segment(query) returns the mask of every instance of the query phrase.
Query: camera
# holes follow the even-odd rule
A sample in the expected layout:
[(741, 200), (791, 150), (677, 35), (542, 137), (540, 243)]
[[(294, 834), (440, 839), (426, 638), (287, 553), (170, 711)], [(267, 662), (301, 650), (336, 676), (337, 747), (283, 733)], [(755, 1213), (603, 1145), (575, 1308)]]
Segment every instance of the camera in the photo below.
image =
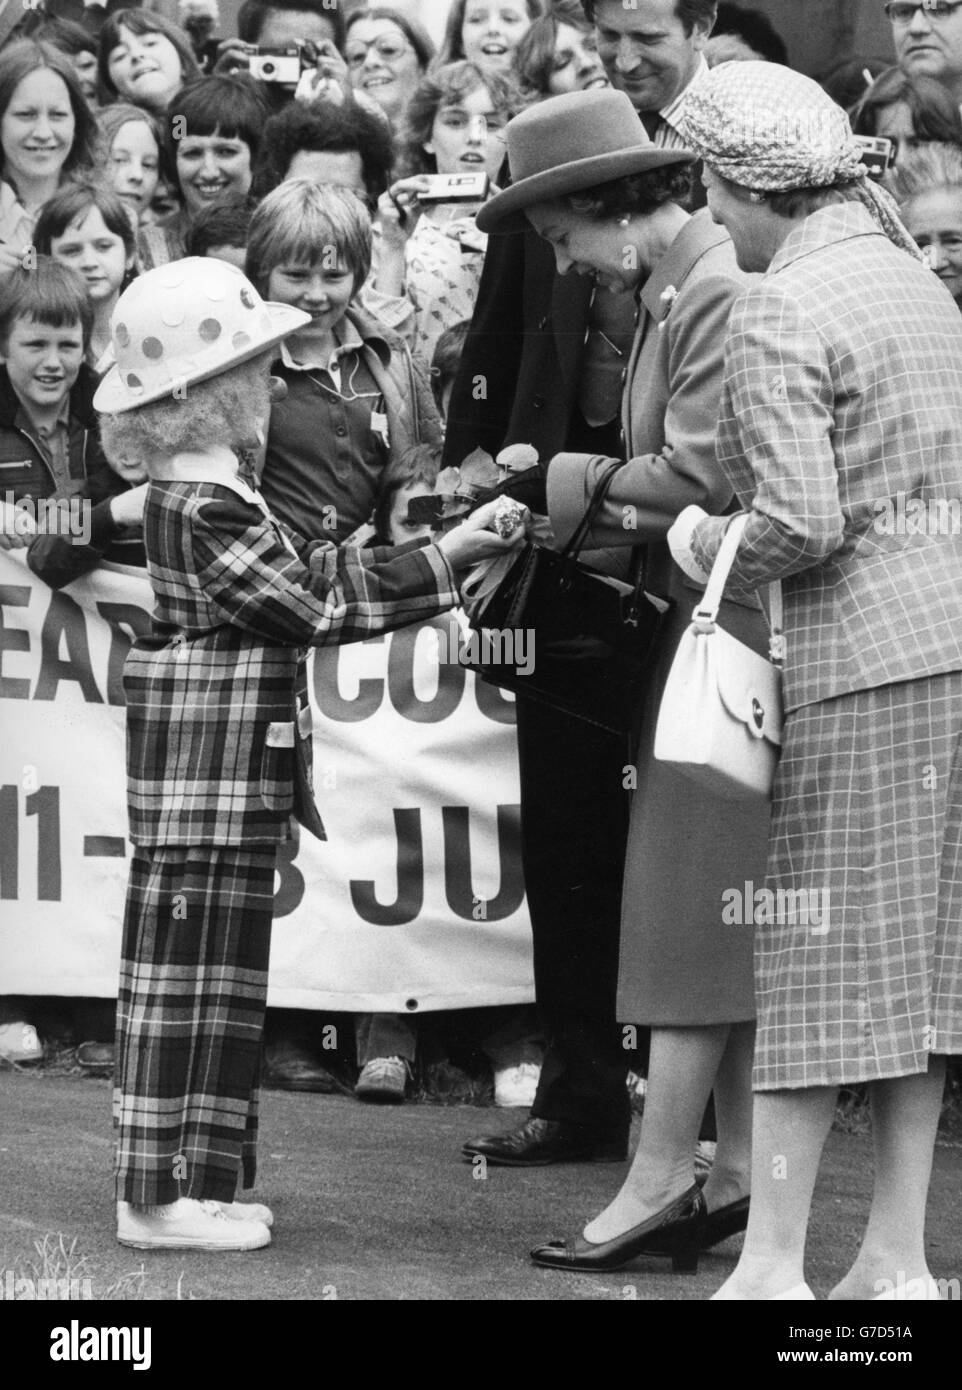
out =
[(886, 138), (867, 136), (855, 136), (855, 142), (859, 146), (861, 162), (866, 166), (869, 177), (880, 182), (894, 163), (895, 149), (894, 142)]
[(425, 191), (418, 193), (418, 201), (424, 204), (468, 202), (481, 202), (487, 197), (489, 186), (489, 178), (485, 172), (459, 174), (436, 174), (423, 176), (428, 186)]
[(300, 81), (302, 69), (305, 65), (302, 61), (302, 48), (299, 44), (283, 47), (251, 47), (250, 52), (249, 70), (251, 77), (263, 82), (287, 84), (294, 86)]

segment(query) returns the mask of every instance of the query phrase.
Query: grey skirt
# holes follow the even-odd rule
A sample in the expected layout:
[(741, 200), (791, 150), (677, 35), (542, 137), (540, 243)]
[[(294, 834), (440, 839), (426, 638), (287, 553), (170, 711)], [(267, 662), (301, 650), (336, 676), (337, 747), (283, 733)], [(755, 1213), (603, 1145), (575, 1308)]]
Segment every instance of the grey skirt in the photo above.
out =
[(851, 694), (803, 708), (787, 718), (775, 788), (768, 885), (774, 897), (772, 920), (756, 927), (757, 1038), (754, 1077), (756, 1091), (835, 1085), (925, 1073), (930, 1055), (962, 1052), (962, 671)]

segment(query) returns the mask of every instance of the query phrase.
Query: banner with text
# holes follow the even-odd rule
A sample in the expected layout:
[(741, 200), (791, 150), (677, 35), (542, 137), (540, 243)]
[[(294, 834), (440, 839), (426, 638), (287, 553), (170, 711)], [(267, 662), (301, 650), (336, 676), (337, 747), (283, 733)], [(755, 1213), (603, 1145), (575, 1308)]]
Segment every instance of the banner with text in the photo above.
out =
[[(520, 862), (519, 799), (514, 706), (510, 699), (456, 663), (460, 615), (452, 615), (363, 643), (311, 653), (315, 787), (329, 839), (322, 843), (307, 833), (279, 854), (269, 996), (271, 1005), (322, 1010), (405, 1012), (531, 1001), (533, 996), (530, 938)], [(149, 584), (139, 572), (106, 566), (56, 594), (29, 571), (20, 552), (0, 552), (0, 993), (115, 997), (127, 868), (122, 667), (131, 638), (147, 628), (152, 601)]]

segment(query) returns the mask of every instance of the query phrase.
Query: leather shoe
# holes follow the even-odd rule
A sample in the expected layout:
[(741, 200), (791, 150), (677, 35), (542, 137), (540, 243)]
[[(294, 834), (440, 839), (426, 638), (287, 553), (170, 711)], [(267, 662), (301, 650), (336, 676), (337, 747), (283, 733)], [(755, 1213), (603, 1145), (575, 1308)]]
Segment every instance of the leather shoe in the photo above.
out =
[(532, 1117), (516, 1130), (501, 1134), (484, 1136), (464, 1143), (462, 1153), (468, 1160), (482, 1155), (488, 1162), (497, 1166), (531, 1167), (570, 1162), (621, 1162), (627, 1158), (628, 1135), (609, 1135), (584, 1126)]
[(750, 1198), (746, 1196), (714, 1211), (707, 1213), (702, 1230), (701, 1249), (707, 1250), (731, 1236), (744, 1231), (748, 1223)]
[(548, 1268), (586, 1272), (619, 1270), (642, 1254), (671, 1256), (673, 1272), (696, 1273), (706, 1209), (701, 1190), (694, 1184), (687, 1192), (649, 1220), (606, 1242), (589, 1242), (580, 1235), (550, 1242), (531, 1251), (529, 1256), (535, 1263)]

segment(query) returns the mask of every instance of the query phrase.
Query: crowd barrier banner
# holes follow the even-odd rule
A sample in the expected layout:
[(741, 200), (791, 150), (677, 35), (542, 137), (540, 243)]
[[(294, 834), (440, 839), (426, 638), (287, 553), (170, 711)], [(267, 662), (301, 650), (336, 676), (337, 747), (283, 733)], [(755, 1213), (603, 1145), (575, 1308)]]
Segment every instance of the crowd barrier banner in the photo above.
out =
[[(530, 934), (520, 865), (518, 776), (513, 702), (450, 659), (439, 663), (439, 650), (457, 653), (460, 616), (453, 615), (359, 644), (312, 652), (315, 787), (329, 839), (322, 843), (303, 830), (298, 847), (281, 850), (276, 886), (269, 1001), (272, 1005), (320, 1010), (405, 1012), (532, 1001)], [(149, 583), (137, 572), (106, 565), (58, 594), (32, 575), (19, 552), (0, 552), (0, 993), (115, 997), (129, 846), (126, 833), (122, 667), (130, 639), (146, 628), (152, 603)]]

